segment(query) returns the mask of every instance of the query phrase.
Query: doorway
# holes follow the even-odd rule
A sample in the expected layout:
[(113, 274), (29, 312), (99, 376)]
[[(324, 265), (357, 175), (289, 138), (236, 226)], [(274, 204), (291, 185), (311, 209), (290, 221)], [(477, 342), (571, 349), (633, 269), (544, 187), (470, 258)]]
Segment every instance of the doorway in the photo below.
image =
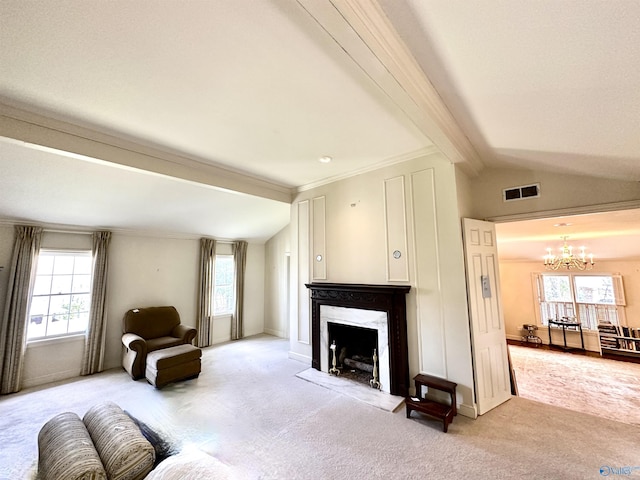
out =
[[(585, 331), (586, 356), (550, 350), (546, 347), (534, 348), (519, 347), (520, 342), (525, 333), (524, 324), (538, 325), (537, 334), (545, 345), (548, 341), (547, 327), (540, 325), (536, 311), (538, 299), (532, 275), (546, 271), (542, 260), (547, 248), (557, 249), (562, 243), (561, 237), (567, 236), (570, 244), (586, 247), (594, 256), (593, 273), (620, 273), (624, 282), (624, 290), (630, 295), (624, 309), (629, 326), (640, 327), (640, 298), (635, 298), (635, 292), (640, 292), (640, 209), (496, 223), (496, 228), (506, 334), (514, 367), (520, 395), (550, 404), (578, 398), (583, 406), (588, 407), (593, 401), (597, 407), (598, 392), (607, 384), (620, 389), (626, 388), (625, 380), (639, 366), (625, 362), (601, 359), (600, 344), (596, 330)], [(610, 373), (600, 378), (595, 374), (581, 376), (591, 382), (589, 388), (582, 390), (580, 386), (569, 387), (572, 372), (574, 378), (579, 378), (575, 373), (581, 365), (593, 365), (594, 370), (606, 364)], [(565, 386), (562, 391), (550, 387), (553, 383)], [(605, 417), (607, 409), (600, 407), (591, 412), (601, 411)], [(564, 408), (579, 408), (565, 402)]]

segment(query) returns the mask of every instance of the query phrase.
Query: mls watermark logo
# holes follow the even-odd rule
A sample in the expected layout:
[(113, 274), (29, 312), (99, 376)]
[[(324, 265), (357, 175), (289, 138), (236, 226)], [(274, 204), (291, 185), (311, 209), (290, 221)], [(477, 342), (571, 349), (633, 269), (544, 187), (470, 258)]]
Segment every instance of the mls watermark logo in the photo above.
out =
[(632, 475), (636, 473), (640, 474), (640, 466), (624, 466), (618, 467), (603, 465), (605, 466), (601, 466), (599, 471), (601, 476), (614, 476), (619, 475), (628, 476)]

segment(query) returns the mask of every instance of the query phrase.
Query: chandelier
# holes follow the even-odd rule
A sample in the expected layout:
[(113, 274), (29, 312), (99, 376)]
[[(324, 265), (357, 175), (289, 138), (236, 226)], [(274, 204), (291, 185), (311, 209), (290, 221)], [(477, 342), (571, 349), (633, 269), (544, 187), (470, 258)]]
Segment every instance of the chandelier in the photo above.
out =
[(544, 265), (547, 270), (557, 270), (561, 268), (566, 268), (567, 270), (573, 268), (580, 270), (589, 270), (594, 267), (593, 254), (586, 255), (584, 246), (580, 247), (580, 252), (576, 255), (573, 254), (573, 247), (568, 245), (567, 244), (567, 236), (562, 237), (564, 243), (559, 256), (554, 255), (551, 248), (547, 248), (547, 253), (544, 257)]

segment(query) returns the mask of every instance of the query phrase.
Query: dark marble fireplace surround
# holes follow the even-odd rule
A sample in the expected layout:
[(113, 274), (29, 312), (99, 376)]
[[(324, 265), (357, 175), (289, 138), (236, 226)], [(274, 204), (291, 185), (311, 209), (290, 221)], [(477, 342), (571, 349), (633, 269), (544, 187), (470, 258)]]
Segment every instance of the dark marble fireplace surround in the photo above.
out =
[(310, 290), (312, 317), (312, 367), (321, 371), (320, 358), (320, 309), (321, 305), (328, 305), (340, 307), (387, 312), (388, 336), (390, 356), (390, 394), (407, 397), (409, 387), (409, 373), (406, 312), (406, 296), (411, 287), (407, 285), (376, 285), (356, 284), (310, 283), (305, 286)]

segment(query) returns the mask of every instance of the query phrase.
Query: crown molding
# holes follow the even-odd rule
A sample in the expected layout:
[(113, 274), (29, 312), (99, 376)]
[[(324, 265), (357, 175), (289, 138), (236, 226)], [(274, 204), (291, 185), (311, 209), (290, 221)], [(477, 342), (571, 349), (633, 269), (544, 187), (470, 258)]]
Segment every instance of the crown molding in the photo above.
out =
[(316, 21), (350, 56), (380, 89), (384, 91), (405, 113), (422, 133), (433, 142), (450, 161), (457, 164), (469, 175), (476, 176), (484, 166), (474, 148), (451, 114), (438, 93), (378, 4), (375, 0), (331, 0), (327, 2), (317, 2), (313, 0), (298, 0), (298, 2)]
[[(183, 240), (199, 240), (204, 237), (209, 237), (211, 236), (205, 234), (189, 233), (164, 230), (111, 227), (62, 224), (41, 222), (12, 218), (4, 218), (0, 217), (0, 227), (7, 227), (12, 228), (18, 225), (27, 226), (37, 226), (42, 227), (45, 233), (56, 233), (78, 235), (91, 235), (97, 231), (109, 231), (113, 234), (121, 236), (132, 237), (138, 237), (158, 239)], [(217, 242), (224, 243), (232, 243), (239, 240), (246, 240), (249, 244), (256, 245), (263, 245), (267, 240), (239, 238), (235, 239), (220, 237), (211, 237), (216, 239)]]
[(286, 186), (280, 185), (227, 168), (223, 168), (205, 160), (173, 152), (154, 146), (146, 145), (54, 118), (17, 106), (4, 103), (0, 100), (0, 137), (24, 143), (29, 147), (49, 150), (59, 154), (91, 161), (104, 161), (119, 166), (143, 171), (214, 187), (219, 189), (261, 197), (286, 203), (291, 203), (292, 189)]

